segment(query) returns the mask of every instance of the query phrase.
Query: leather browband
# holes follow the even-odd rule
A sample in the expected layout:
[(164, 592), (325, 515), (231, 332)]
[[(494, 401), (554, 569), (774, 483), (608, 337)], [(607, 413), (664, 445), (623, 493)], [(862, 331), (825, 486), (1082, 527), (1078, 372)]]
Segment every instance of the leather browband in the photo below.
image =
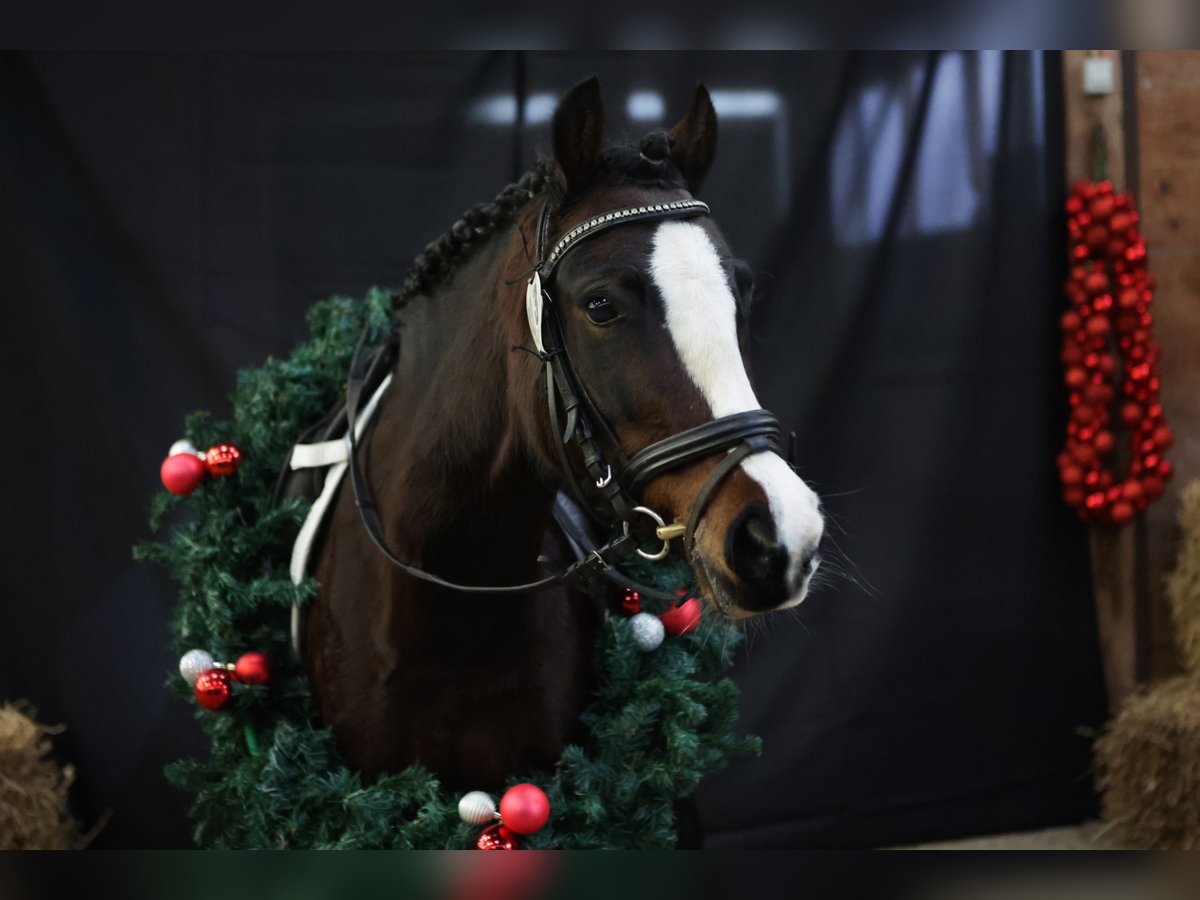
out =
[(706, 203), (696, 200), (683, 200), (643, 206), (628, 207), (609, 212), (584, 221), (567, 232), (543, 258), (542, 252), (550, 213), (549, 203), (544, 206), (539, 223), (537, 250), (540, 271), (543, 277), (548, 280), (565, 253), (585, 238), (595, 235), (618, 225), (629, 224), (643, 220), (660, 220), (670, 218), (682, 218), (709, 214), (710, 210)]

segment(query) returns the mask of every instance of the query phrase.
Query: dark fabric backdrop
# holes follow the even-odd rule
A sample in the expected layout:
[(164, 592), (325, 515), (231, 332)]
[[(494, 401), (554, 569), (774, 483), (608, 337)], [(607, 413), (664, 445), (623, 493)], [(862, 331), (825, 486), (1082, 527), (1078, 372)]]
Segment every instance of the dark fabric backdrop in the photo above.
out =
[(237, 369), (286, 350), (304, 334), (304, 311), (315, 298), (399, 282), (410, 258), (472, 203), (490, 197), (546, 147), (553, 97), (591, 71), (601, 74), (613, 132), (634, 135), (679, 116), (698, 78), (713, 88), (722, 130), (717, 163), (704, 193), (735, 249), (760, 272), (753, 347), (762, 402), (799, 432), (802, 472), (825, 496), (841, 551), (830, 553), (830, 581), (798, 610), (755, 626), (737, 664), (746, 728), (765, 737), (765, 752), (704, 784), (700, 804), (713, 847), (866, 846), (1070, 822), (1094, 812), (1087, 733), (1105, 711), (1083, 531), (1058, 503), (1052, 463), (1063, 415), (1056, 370), (1061, 142), (1053, 55), (988, 53), (730, 54), (180, 55), (8, 55), (0, 58), (0, 295), (3, 311), (0, 467), (4, 614), (0, 635), (0, 698), (29, 697), (45, 719), (67, 723), (59, 748), (79, 768), (78, 807), (86, 821), (111, 811), (99, 847), (186, 846), (185, 798), (163, 783), (161, 765), (203, 745), (187, 706), (168, 701), (161, 684), (175, 669), (165, 632), (174, 592), (162, 573), (129, 561), (162, 456), (192, 408), (223, 409)]

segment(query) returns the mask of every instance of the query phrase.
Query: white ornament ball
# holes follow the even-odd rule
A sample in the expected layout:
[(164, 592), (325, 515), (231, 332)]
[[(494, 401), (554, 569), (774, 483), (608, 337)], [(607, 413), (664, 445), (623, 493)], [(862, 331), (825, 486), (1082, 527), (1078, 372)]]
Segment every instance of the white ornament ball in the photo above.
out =
[(463, 795), (458, 804), (458, 812), (461, 819), (468, 824), (479, 825), (489, 823), (495, 820), (497, 812), (496, 805), (491, 796), (484, 791), (473, 791)]
[(661, 645), (665, 637), (665, 627), (658, 617), (645, 612), (640, 612), (629, 618), (633, 639), (640, 649), (647, 652), (654, 650)]
[(189, 685), (193, 685), (200, 674), (214, 667), (214, 660), (211, 654), (201, 649), (193, 649), (188, 651), (180, 658), (179, 665), (180, 674)]
[(179, 454), (184, 454), (199, 455), (198, 451), (192, 443), (185, 439), (180, 439), (173, 443), (170, 448), (167, 455), (172, 456)]

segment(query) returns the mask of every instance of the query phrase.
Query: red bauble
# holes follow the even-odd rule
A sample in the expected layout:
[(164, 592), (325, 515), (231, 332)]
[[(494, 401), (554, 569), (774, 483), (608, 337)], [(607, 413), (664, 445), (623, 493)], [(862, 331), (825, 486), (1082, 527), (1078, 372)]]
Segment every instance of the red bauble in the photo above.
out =
[(190, 453), (178, 453), (166, 458), (160, 467), (160, 477), (165, 488), (172, 493), (178, 495), (187, 495), (194, 491), (204, 480), (206, 472), (205, 463), (197, 456)]
[(510, 829), (501, 824), (496, 824), (485, 828), (476, 841), (476, 849), (489, 851), (498, 850), (503, 851), (518, 850), (519, 846), (516, 837)]
[(1088, 212), (1094, 219), (1099, 220), (1107, 218), (1112, 215), (1114, 208), (1114, 199), (1110, 193), (1096, 197), (1088, 206)]
[(250, 685), (266, 685), (270, 678), (271, 668), (269, 658), (261, 652), (249, 652), (240, 656), (235, 664), (234, 675), (239, 682)]
[(632, 616), (641, 612), (640, 593), (629, 586), (624, 591), (621, 602), (622, 609), (626, 614)]
[(550, 817), (550, 804), (547, 796), (538, 786), (527, 783), (522, 783), (509, 788), (501, 799), (499, 809), (503, 824), (513, 832), (524, 835), (531, 834), (541, 829)]
[(1110, 514), (1113, 524), (1120, 526), (1127, 524), (1133, 519), (1135, 512), (1134, 506), (1130, 503), (1123, 500), (1119, 500), (1112, 505)]
[(224, 708), (232, 700), (232, 680), (228, 672), (222, 669), (209, 669), (198, 675), (194, 684), (194, 693), (198, 703), (203, 707), (209, 710), (216, 711)]
[(1135, 480), (1131, 480), (1124, 483), (1121, 488), (1121, 496), (1126, 500), (1134, 502), (1142, 498), (1144, 492), (1141, 483)]
[(689, 633), (697, 627), (701, 619), (702, 613), (702, 607), (699, 601), (694, 597), (688, 599), (680, 605), (672, 606), (659, 617), (668, 635), (677, 636)]
[(1092, 447), (1085, 444), (1075, 444), (1069, 451), (1073, 459), (1080, 465), (1085, 467), (1090, 465), (1096, 461), (1096, 452)]
[(1141, 418), (1143, 413), (1141, 407), (1136, 403), (1129, 402), (1123, 405), (1120, 412), (1122, 421), (1128, 426), (1132, 427), (1137, 425)]
[(1089, 228), (1084, 236), (1085, 243), (1093, 250), (1098, 250), (1106, 245), (1109, 239), (1109, 231), (1101, 225), (1094, 225)]
[(205, 464), (209, 473), (214, 477), (226, 477), (234, 474), (242, 462), (242, 453), (238, 447), (230, 443), (220, 443), (210, 448), (205, 454)]
[(1098, 294), (1105, 293), (1109, 287), (1109, 280), (1107, 274), (1100, 270), (1093, 270), (1084, 278), (1084, 288), (1091, 294)]

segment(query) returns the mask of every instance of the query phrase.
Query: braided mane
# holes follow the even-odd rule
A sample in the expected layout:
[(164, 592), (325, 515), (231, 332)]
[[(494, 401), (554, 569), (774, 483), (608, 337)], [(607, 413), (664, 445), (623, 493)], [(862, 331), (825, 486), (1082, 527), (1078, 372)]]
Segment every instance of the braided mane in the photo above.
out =
[(543, 160), (517, 181), (505, 187), (492, 201), (478, 204), (465, 211), (446, 233), (428, 244), (414, 260), (406, 274), (402, 289), (393, 299), (393, 311), (397, 316), (414, 297), (427, 292), (452, 271), (454, 263), (492, 236), (500, 227), (512, 221), (522, 207), (548, 187), (554, 167), (553, 162)]
[[(478, 204), (465, 211), (446, 233), (428, 244), (412, 263), (405, 277), (402, 288), (393, 298), (393, 333), (399, 328), (399, 315), (413, 298), (428, 292), (452, 271), (454, 264), (497, 232), (500, 227), (509, 223), (530, 200), (543, 193), (557, 193), (559, 188), (553, 176), (555, 165), (552, 160), (543, 160), (514, 183), (504, 188), (492, 201)], [(644, 137), (637, 146), (630, 145), (610, 147), (604, 154), (597, 181), (609, 185), (633, 184), (662, 189), (682, 188), (687, 185), (677, 167), (669, 161), (668, 156), (673, 142), (666, 132), (654, 131)], [(568, 198), (554, 197), (556, 203)]]

